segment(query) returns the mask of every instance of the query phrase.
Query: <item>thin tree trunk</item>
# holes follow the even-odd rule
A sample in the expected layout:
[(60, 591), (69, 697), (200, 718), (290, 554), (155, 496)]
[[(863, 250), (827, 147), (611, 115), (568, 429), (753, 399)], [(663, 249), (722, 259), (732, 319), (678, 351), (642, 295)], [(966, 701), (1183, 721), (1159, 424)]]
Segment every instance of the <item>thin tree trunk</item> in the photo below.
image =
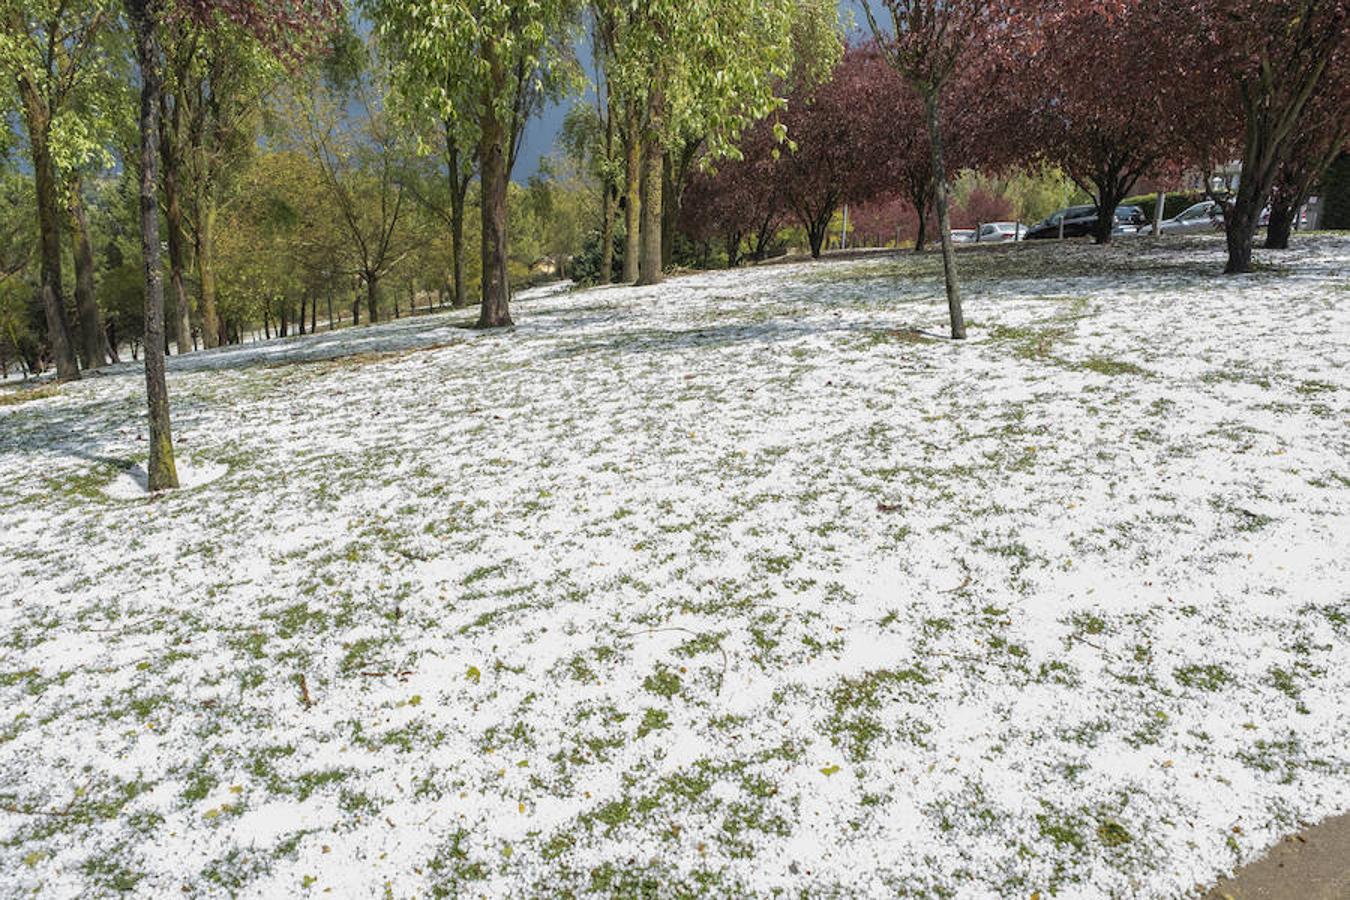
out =
[(661, 259), (663, 268), (673, 264), (674, 246), (679, 211), (680, 195), (674, 154), (667, 154), (663, 162), (661, 226)]
[(120, 362), (120, 357), (115, 320), (109, 319), (106, 324), (106, 344), (111, 362), (115, 364)]
[(311, 297), (310, 304), (310, 334), (317, 334), (317, 328), (318, 296), (316, 295)]
[(623, 268), (623, 282), (632, 284), (638, 280), (641, 244), (642, 192), (642, 148), (639, 118), (634, 103), (629, 103), (626, 107), (628, 119), (625, 138), (626, 142), (626, 180), (625, 187), (626, 197), (625, 220), (626, 229)]
[(917, 231), (914, 249), (914, 253), (924, 253), (927, 241), (927, 216), (931, 203), (930, 193), (931, 189), (931, 181), (927, 190), (918, 188), (913, 189), (910, 194), (910, 202), (914, 205), (918, 219), (917, 224)]
[(468, 305), (465, 283), (465, 252), (464, 233), (466, 202), (469, 179), (461, 175), (460, 150), (454, 142), (452, 124), (448, 120), (444, 126), (447, 145), (447, 159), (451, 200), (451, 250), (453, 274), (453, 306), (458, 309)]
[(945, 169), (937, 93), (931, 91), (925, 99), (934, 176), (934, 198), (937, 210), (944, 265), (944, 272), (952, 335), (953, 339), (965, 339), (966, 332), (951, 234), (949, 211), (949, 189)]
[(726, 251), (728, 259), (728, 268), (736, 268), (740, 262), (739, 253), (739, 249), (741, 244), (742, 236), (739, 232), (733, 232), (726, 235)]
[(221, 330), (217, 310), (216, 294), (214, 230), (217, 212), (210, 192), (206, 189), (199, 197), (200, 208), (197, 235), (197, 263), (201, 303), (199, 311), (201, 320), (203, 341), (207, 349), (218, 347), (221, 342)]
[(467, 291), (465, 281), (465, 245), (464, 236), (465, 214), (465, 199), (462, 193), (455, 202), (452, 211), (452, 244), (453, 288), (454, 294), (452, 303), (455, 308), (461, 308), (468, 305)]
[(34, 125), (34, 117), (29, 115), (29, 130), (34, 166), (34, 177), (37, 195), (41, 259), (40, 293), (48, 330), (48, 338), (59, 381), (69, 381), (80, 378), (62, 287), (62, 265), (55, 170), (47, 143), (47, 124)]
[(333, 302), (333, 291), (330, 283), (327, 290), (327, 307), (329, 332), (335, 331), (335, 322)]
[(134, 27), (138, 60), (141, 76), (141, 97), (139, 118), (141, 175), (140, 186), (141, 239), (145, 285), (145, 365), (149, 420), (149, 460), (147, 466), (149, 491), (154, 492), (177, 487), (178, 479), (173, 451), (169, 404), (165, 374), (164, 339), (164, 295), (161, 269), (157, 177), (160, 90), (159, 53), (154, 16), (157, 11), (148, 6), (154, 0), (126, 0), (127, 10)]
[[(162, 169), (162, 186), (165, 203), (165, 220), (173, 301), (170, 314), (171, 332), (179, 355), (189, 352), (191, 339), (190, 309), (184, 279), (184, 239), (183, 218), (178, 179), (179, 172), (178, 151), (172, 143), (181, 130), (177, 122), (171, 127), (164, 120), (167, 104), (162, 95), (160, 102), (161, 128), (160, 145)], [(181, 118), (182, 103), (176, 103), (174, 117)]]
[(603, 203), (599, 282), (603, 285), (611, 284), (613, 277), (613, 241), (618, 199), (616, 187), (613, 182), (612, 174), (608, 169), (609, 162), (613, 159), (616, 127), (613, 109), (612, 88), (608, 80), (606, 80), (605, 118), (606, 122), (605, 147), (606, 168), (602, 175), (602, 191)]
[(495, 45), (491, 41), (485, 49), (491, 69), (491, 84), (483, 99), (484, 114), (482, 120), (479, 152), (481, 189), (482, 247), (482, 294), (481, 309), (477, 328), (507, 327), (513, 324), (510, 313), (507, 244), (506, 197), (508, 184), (508, 167), (504, 143), (507, 137), (495, 108), (495, 99), (506, 86), (506, 76)]
[(89, 236), (87, 213), (84, 205), (80, 178), (77, 173), (71, 177), (69, 185), (71, 232), (76, 279), (76, 299), (80, 325), (81, 353), (85, 369), (103, 367), (107, 357), (106, 339), (96, 298), (94, 278), (95, 262)]

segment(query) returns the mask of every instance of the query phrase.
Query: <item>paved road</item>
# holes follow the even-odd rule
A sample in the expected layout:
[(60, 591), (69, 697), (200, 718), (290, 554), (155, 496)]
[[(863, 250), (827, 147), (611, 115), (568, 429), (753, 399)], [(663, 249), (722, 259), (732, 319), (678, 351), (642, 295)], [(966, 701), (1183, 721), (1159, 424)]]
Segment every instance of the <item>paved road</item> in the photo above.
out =
[(1208, 895), (1207, 900), (1350, 900), (1350, 814), (1329, 819), (1299, 834), (1285, 838), (1264, 857), (1239, 870), (1232, 879), (1221, 881)]

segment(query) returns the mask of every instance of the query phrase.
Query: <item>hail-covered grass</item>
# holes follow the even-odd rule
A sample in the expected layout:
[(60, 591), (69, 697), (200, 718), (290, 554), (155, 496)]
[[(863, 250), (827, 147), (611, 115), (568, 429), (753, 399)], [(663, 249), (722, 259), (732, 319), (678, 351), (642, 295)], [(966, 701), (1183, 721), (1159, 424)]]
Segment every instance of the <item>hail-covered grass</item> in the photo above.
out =
[(185, 489), (148, 499), (134, 476), (146, 453), (142, 378), (134, 365), (0, 403), (0, 894), (83, 897), (129, 889), (142, 896), (653, 896), (1182, 897), (1305, 821), (1350, 808), (1350, 376), (1350, 240), (1314, 236), (1249, 277), (1222, 278), (1213, 239), (986, 249), (961, 254), (971, 340), (947, 342), (938, 260), (910, 256), (689, 276), (652, 289), (614, 288), (521, 296), (512, 332), (472, 332), (461, 312), (173, 359), (169, 385)]

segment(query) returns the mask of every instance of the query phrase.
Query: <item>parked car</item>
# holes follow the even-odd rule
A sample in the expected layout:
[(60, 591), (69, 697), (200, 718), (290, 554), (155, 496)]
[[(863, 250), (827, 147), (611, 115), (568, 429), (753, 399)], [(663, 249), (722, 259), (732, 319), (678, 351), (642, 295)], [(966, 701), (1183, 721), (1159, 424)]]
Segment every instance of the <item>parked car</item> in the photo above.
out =
[[(1171, 219), (1167, 219), (1160, 223), (1160, 233), (1165, 234), (1180, 234), (1205, 233), (1224, 230), (1224, 214), (1222, 205), (1213, 201), (1203, 201), (1193, 205)], [(1271, 208), (1267, 207), (1260, 212), (1257, 224), (1257, 228), (1268, 228)], [(1297, 227), (1306, 228), (1308, 224), (1308, 217), (1306, 208), (1299, 212)]]
[[(1061, 236), (1060, 223), (1063, 222), (1063, 238), (1075, 238), (1093, 235), (1097, 224), (1097, 215), (1095, 205), (1073, 206), (1059, 211), (1028, 229), (1024, 236), (1024, 240), (1039, 239), (1053, 239)], [(1133, 234), (1147, 224), (1147, 219), (1139, 206), (1119, 206), (1115, 211), (1113, 234)]]
[(1213, 201), (1202, 201), (1189, 207), (1174, 217), (1161, 221), (1159, 230), (1161, 234), (1178, 234), (1205, 233), (1224, 230), (1222, 206)]
[(997, 243), (1023, 240), (1028, 227), (1018, 222), (994, 222), (981, 225), (975, 240), (980, 243)]
[(975, 241), (975, 231), (972, 229), (953, 229), (951, 232), (951, 239), (953, 243), (970, 243)]

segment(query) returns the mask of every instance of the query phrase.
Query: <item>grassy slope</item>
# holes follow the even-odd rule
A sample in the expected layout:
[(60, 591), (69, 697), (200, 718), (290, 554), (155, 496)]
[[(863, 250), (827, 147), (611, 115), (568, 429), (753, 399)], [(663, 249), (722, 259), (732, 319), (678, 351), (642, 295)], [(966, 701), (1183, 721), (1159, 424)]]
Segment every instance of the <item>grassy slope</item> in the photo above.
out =
[(473, 334), (447, 316), (185, 358), (170, 373), (181, 454), (200, 468), (227, 466), (215, 481), (156, 500), (125, 500), (125, 468), (144, 457), (140, 380), (129, 366), (0, 411), (0, 849), (0, 892), (232, 892), (443, 893), (793, 891), (964, 896), (1178, 894), (1253, 853), (1298, 819), (1350, 808), (1350, 604), (1347, 597), (1347, 240), (1319, 237), (1274, 268), (1243, 280), (1214, 277), (1216, 245), (1206, 240), (1096, 248), (1011, 247), (963, 253), (972, 341), (943, 343), (937, 260), (908, 258), (694, 276), (657, 290), (611, 289), (523, 301), (513, 334)]

